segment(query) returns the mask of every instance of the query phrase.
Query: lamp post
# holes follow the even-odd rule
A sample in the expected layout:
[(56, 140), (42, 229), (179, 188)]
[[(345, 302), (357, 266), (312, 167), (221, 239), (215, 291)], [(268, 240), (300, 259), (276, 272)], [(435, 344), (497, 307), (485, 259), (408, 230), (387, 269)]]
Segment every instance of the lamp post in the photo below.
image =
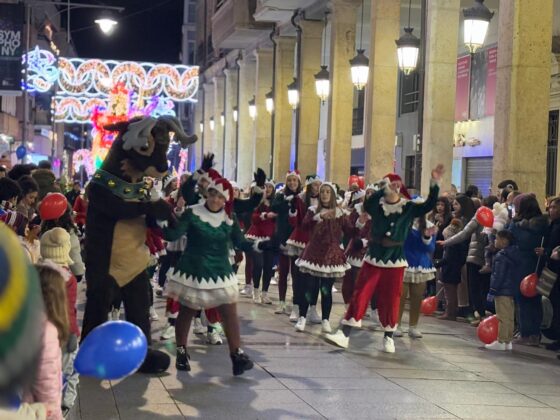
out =
[(256, 119), (257, 113), (255, 98), (255, 96), (254, 95), (252, 99), (248, 101), (248, 110), (250, 118), (254, 121)]
[(420, 41), (413, 33), (413, 29), (410, 24), (411, 12), (411, 0), (409, 0), (408, 17), (408, 25), (404, 29), (404, 34), (396, 41), (397, 49), (398, 62), (400, 70), (406, 75), (408, 75), (416, 69), (418, 61)]
[(330, 94), (330, 75), (328, 69), (327, 71), (327, 66), (323, 65), (318, 73), (314, 75), (315, 83), (316, 93), (320, 99), (323, 103), (327, 100)]
[(232, 117), (234, 122), (237, 123), (238, 121), (238, 109), (235, 105), (232, 110)]
[(265, 106), (268, 113), (272, 115), (272, 114), (274, 111), (274, 101), (273, 92), (271, 91), (265, 95)]
[(224, 112), (221, 112), (220, 119), (220, 123), (223, 128), (225, 125), (225, 116)]
[(287, 86), (288, 90), (288, 102), (294, 111), (295, 110), (296, 110), (298, 106), (299, 102), (299, 86), (298, 82), (296, 78), (294, 78), (292, 83), (291, 83)]
[(483, 4), (484, 0), (475, 0), (475, 4), (471, 7), (467, 9), (463, 9), (464, 23), (464, 42), (465, 46), (470, 53), (474, 54), (479, 48), (483, 46), (490, 22), (494, 14)]
[(209, 118), (209, 125), (210, 131), (214, 131), (215, 127), (215, 123), (214, 118), (213, 116)]
[(200, 121), (199, 124), (199, 129), (201, 134), (204, 133), (204, 125), (203, 121)]
[(357, 50), (357, 55), (350, 60), (349, 60), (351, 67), (351, 74), (352, 82), (357, 90), (362, 90), (367, 83), (369, 71), (369, 61), (368, 57), (364, 53), (365, 51), (362, 47), (363, 23), (364, 8), (364, 4), (363, 0), (362, 0), (361, 5), (361, 14), (360, 37), (359, 47)]

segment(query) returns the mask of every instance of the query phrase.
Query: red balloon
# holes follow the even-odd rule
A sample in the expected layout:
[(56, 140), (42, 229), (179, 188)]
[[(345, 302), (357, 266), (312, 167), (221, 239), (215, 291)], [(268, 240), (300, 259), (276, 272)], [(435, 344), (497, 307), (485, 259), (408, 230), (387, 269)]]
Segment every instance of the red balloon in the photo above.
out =
[(63, 194), (59, 193), (48, 193), (41, 202), (39, 206), (39, 213), (41, 220), (53, 220), (57, 219), (63, 215), (66, 211), (68, 207), (68, 203), (66, 198)]
[(532, 273), (523, 279), (520, 285), (520, 290), (522, 295), (526, 297), (534, 297), (538, 294), (537, 287), (538, 277), (536, 273)]
[(364, 176), (359, 176), (358, 179), (358, 184), (360, 188), (361, 189), (365, 189), (365, 180)]
[(437, 305), (438, 301), (436, 296), (432, 296), (424, 299), (422, 301), (420, 310), (422, 314), (429, 315), (433, 314), (437, 308)]
[(358, 185), (359, 187), (359, 176), (357, 175), (351, 175), (348, 179), (348, 186), (350, 187), (354, 184)]
[(494, 216), (492, 210), (487, 207), (481, 207), (477, 210), (476, 215), (476, 219), (478, 223), (485, 227), (492, 227), (494, 222)]
[(482, 342), (486, 344), (490, 344), (497, 340), (498, 334), (498, 326), (499, 322), (495, 314), (481, 321), (477, 329), (477, 336)]

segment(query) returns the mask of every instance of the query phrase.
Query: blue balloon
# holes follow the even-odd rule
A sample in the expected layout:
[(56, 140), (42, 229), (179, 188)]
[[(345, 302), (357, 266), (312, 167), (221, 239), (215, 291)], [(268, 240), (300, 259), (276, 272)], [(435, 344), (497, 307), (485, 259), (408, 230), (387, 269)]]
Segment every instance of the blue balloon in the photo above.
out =
[(20, 146), (16, 148), (16, 157), (19, 159), (23, 159), (25, 156), (27, 151), (25, 146)]
[(97, 327), (89, 333), (81, 345), (75, 360), (74, 366), (78, 373), (85, 376), (91, 376), (103, 379), (113, 380), (123, 378), (136, 372), (143, 363), (147, 353), (147, 340), (141, 329), (135, 325), (125, 321), (109, 321)]

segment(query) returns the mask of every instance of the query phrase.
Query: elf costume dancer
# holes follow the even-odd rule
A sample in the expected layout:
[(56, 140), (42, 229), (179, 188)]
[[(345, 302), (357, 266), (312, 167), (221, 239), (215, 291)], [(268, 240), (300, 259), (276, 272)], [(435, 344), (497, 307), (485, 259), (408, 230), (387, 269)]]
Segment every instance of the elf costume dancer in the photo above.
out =
[(217, 308), (223, 319), (232, 362), (234, 375), (239, 375), (253, 367), (253, 363), (240, 347), (240, 335), (236, 304), (238, 297), (238, 286), (236, 276), (229, 261), (230, 243), (244, 251), (250, 250), (254, 244), (243, 236), (233, 212), (233, 189), (228, 180), (221, 178), (209, 183), (205, 203), (198, 204), (186, 209), (174, 226), (164, 229), (165, 240), (175, 240), (186, 234), (188, 239), (186, 247), (177, 265), (168, 276), (167, 294), (178, 300), (181, 306), (176, 323), (176, 338), (177, 348), (176, 369), (186, 371), (190, 370), (189, 357), (186, 347), (188, 334), (192, 321), (198, 310), (209, 308)]
[(359, 327), (368, 305), (378, 286), (378, 310), (381, 323), (385, 331), (382, 350), (388, 353), (395, 353), (393, 334), (397, 327), (404, 271), (407, 265), (403, 247), (414, 218), (422, 216), (433, 209), (437, 201), (439, 190), (438, 184), (444, 172), (443, 165), (438, 165), (432, 172), (429, 195), (425, 203), (413, 203), (399, 176), (395, 174), (388, 174), (384, 179), (380, 189), (364, 202), (364, 210), (369, 213), (374, 221), (366, 255), (356, 283), (351, 302), (342, 323), (342, 327), (336, 333), (327, 335), (326, 340), (342, 348), (347, 348), (349, 344), (349, 337), (352, 327)]

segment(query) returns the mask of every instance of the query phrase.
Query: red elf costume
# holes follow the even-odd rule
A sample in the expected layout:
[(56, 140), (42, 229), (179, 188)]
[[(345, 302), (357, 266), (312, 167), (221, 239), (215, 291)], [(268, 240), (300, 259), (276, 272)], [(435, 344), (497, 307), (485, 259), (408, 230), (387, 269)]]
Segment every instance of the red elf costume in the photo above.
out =
[[(378, 294), (378, 309), (380, 321), (385, 331), (382, 350), (389, 353), (394, 353), (395, 349), (392, 336), (398, 324), (400, 297), (404, 273), (407, 263), (404, 253), (403, 245), (410, 229), (414, 218), (422, 216), (434, 208), (439, 194), (439, 187), (437, 183), (443, 174), (443, 166), (439, 165), (432, 172), (429, 195), (424, 203), (413, 203), (399, 176), (395, 174), (389, 174), (384, 177), (380, 190), (371, 195), (364, 203), (364, 210), (372, 216), (371, 236), (363, 265), (360, 271), (349, 307), (342, 322), (342, 328), (335, 333), (326, 335), (326, 340), (342, 348), (348, 348), (351, 327), (361, 327), (361, 321), (376, 290)], [(386, 198), (394, 200), (395, 196), (397, 201), (391, 202)]]

